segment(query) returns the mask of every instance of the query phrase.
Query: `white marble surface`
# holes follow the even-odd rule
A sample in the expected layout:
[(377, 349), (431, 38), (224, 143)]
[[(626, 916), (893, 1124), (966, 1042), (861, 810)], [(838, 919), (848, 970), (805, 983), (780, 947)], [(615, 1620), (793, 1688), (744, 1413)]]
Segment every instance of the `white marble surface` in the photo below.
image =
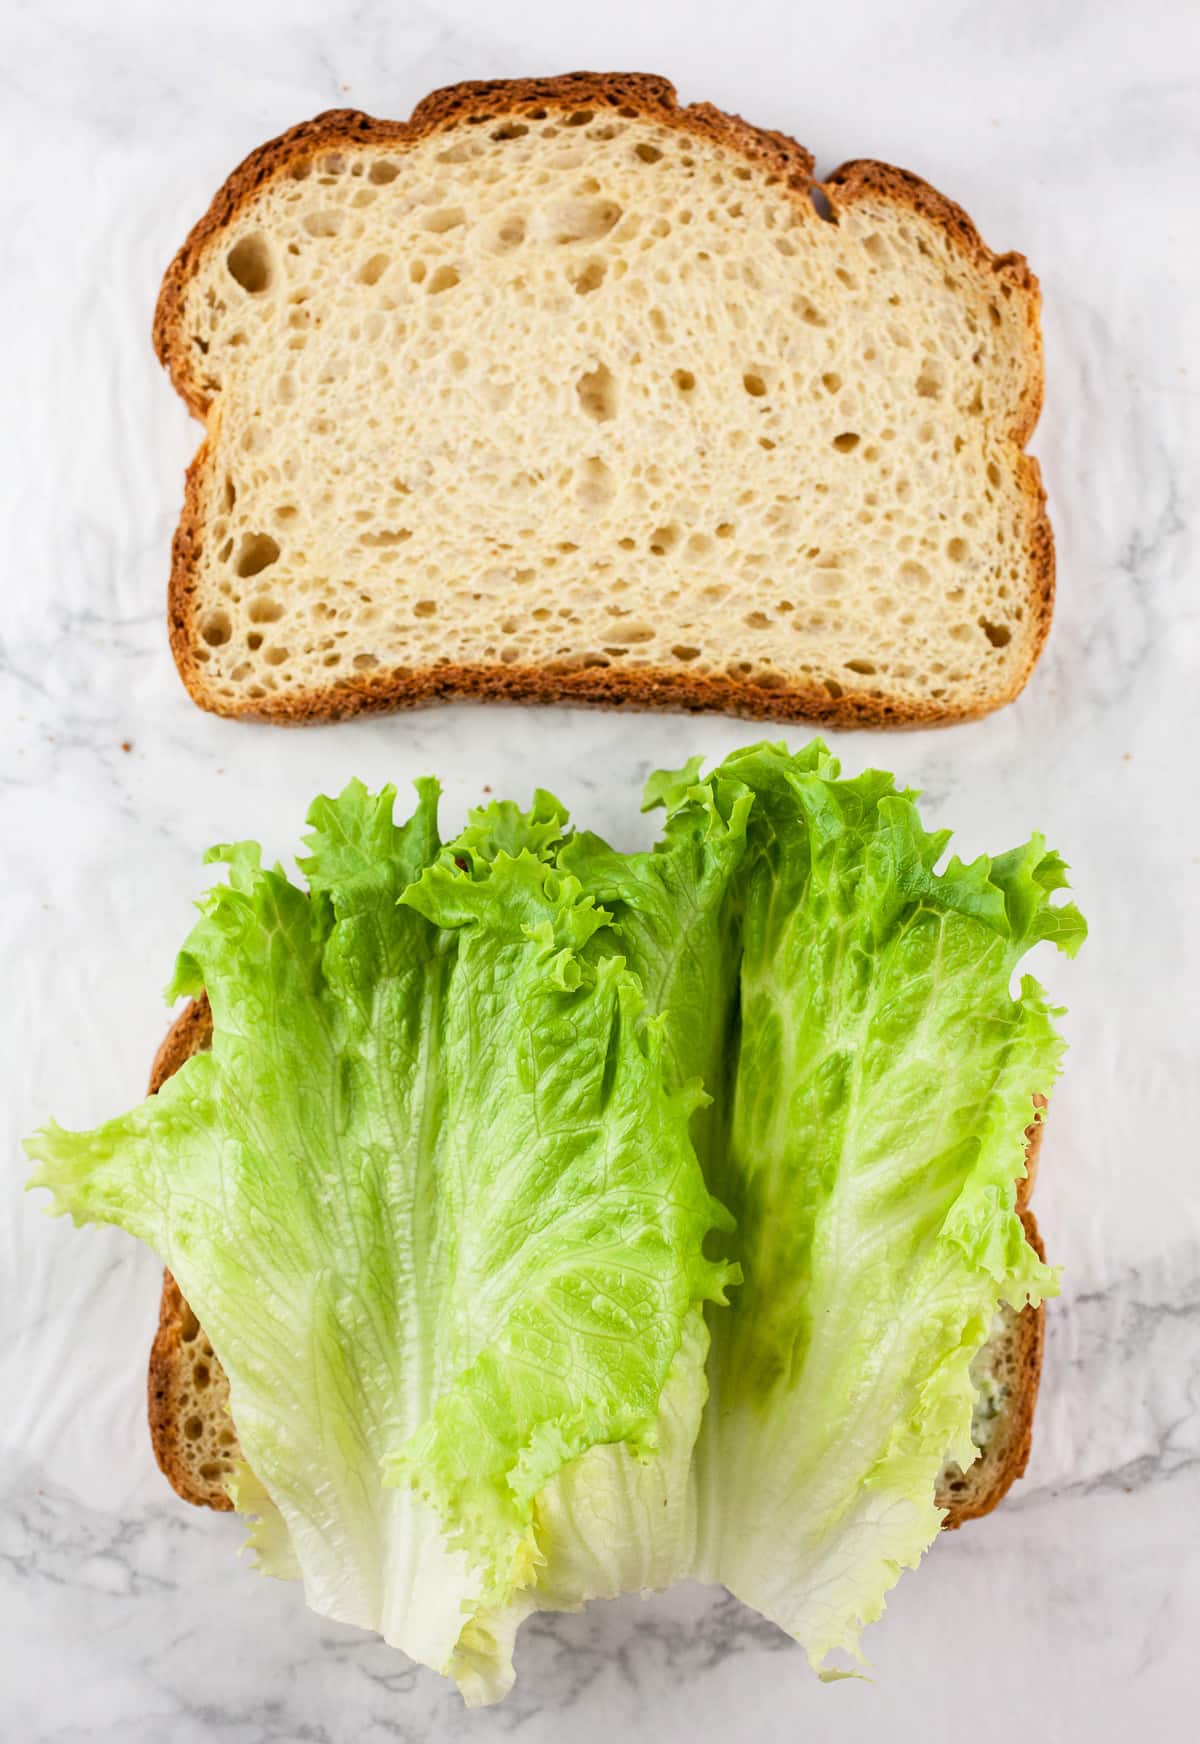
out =
[[(1185, 1739), (1200, 1627), (1200, 1086), (1200, 902), (1197, 334), (1200, 14), (1178, 1), (828, 6), (773, 0), (656, 5), (319, 0), (99, 7), (9, 0), (0, 12), (0, 343), (3, 347), (0, 818), (0, 1118), (4, 1132), (0, 1243), (0, 1741), (171, 1744), (476, 1739), (789, 1739), (1036, 1740)], [(396, 115), (438, 83), (584, 66), (645, 68), (809, 143), (823, 169), (856, 154), (907, 164), (966, 204), (993, 245), (1024, 249), (1044, 284), (1049, 404), (1037, 438), (1057, 530), (1061, 589), (1050, 647), (1021, 701), (979, 725), (906, 737), (838, 736), (848, 766), (879, 761), (926, 788), (932, 817), (957, 829), (962, 851), (1007, 846), (1040, 825), (1068, 857), (1094, 936), (1079, 962), (1037, 965), (1069, 1007), (1072, 1051), (1048, 1132), (1037, 1207), (1067, 1287), (1051, 1313), (1045, 1383), (1031, 1472), (997, 1516), (937, 1545), (870, 1637), (876, 1681), (821, 1688), (791, 1646), (729, 1599), (695, 1589), (526, 1626), (517, 1694), (500, 1710), (468, 1716), (451, 1690), (377, 1643), (304, 1613), (295, 1590), (259, 1581), (235, 1555), (238, 1526), (178, 1504), (152, 1464), (142, 1386), (159, 1280), (155, 1258), (113, 1230), (76, 1234), (23, 1196), (19, 1136), (49, 1113), (85, 1125), (137, 1097), (166, 1017), (159, 998), (210, 841), (250, 833), (286, 854), (314, 791), (439, 771), (451, 822), (487, 785), (521, 795), (538, 780), (625, 842), (637, 835), (635, 793), (648, 766), (751, 741), (756, 729), (730, 722), (457, 709), (299, 733), (218, 722), (188, 702), (167, 653), (162, 595), (182, 469), (198, 436), (154, 364), (147, 333), (160, 270), (215, 186), (244, 151), (297, 118), (344, 102)]]

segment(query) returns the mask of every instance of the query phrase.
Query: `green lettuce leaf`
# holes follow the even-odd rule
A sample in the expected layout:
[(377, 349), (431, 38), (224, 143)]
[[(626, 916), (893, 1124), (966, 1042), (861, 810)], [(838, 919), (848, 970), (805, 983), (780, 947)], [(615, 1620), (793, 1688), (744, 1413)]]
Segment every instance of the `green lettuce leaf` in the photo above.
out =
[(515, 1592), (505, 1604), (475, 1614), (460, 1637), (451, 1670), (469, 1706), (495, 1699), (497, 1666), (509, 1666), (519, 1624), (533, 1611), (576, 1611), (590, 1600), (661, 1590), (688, 1574), (694, 1561), (696, 1520), (690, 1487), (692, 1459), (707, 1394), (706, 1361), (710, 1341), (703, 1306), (697, 1303), (685, 1321), (681, 1343), (667, 1376), (653, 1433), (642, 1446), (619, 1442), (595, 1445), (556, 1474), (535, 1501), (535, 1535), (541, 1557), (531, 1584)]
[[(745, 1277), (729, 1308), (711, 1311), (706, 1376), (683, 1361), (667, 1400), (677, 1410), (650, 1461), (613, 1447), (595, 1450), (562, 1472), (539, 1503), (546, 1561), (518, 1606), (572, 1608), (587, 1598), (663, 1586), (686, 1575), (722, 1582), (787, 1628), (821, 1666), (832, 1649), (851, 1649), (903, 1566), (914, 1563), (938, 1529), (933, 1490), (948, 1448), (967, 1461), (974, 1386), (968, 1371), (1001, 1301), (1036, 1300), (1057, 1286), (1026, 1240), (1014, 1207), (1033, 1095), (1048, 1090), (1062, 1049), (1039, 989), (1027, 979), (1012, 999), (1012, 969), (1030, 946), (1048, 937), (1070, 952), (1084, 935), (1077, 910), (1048, 904), (1065, 870), (1038, 838), (1012, 854), (937, 871), (949, 837), (924, 831), (910, 795), (876, 771), (847, 784), (817, 741), (792, 756), (781, 746), (751, 747), (702, 780), (699, 760), (650, 778), (646, 804), (666, 807), (664, 836), (651, 853), (622, 855), (586, 831), (557, 844), (555, 854), (612, 916), (590, 948), (621, 951), (665, 1023), (665, 1052), (674, 1085), (702, 1078), (711, 1095), (693, 1114), (692, 1135), (711, 1190), (734, 1209), (739, 1232), (725, 1243)], [(516, 1610), (486, 1627), (515, 1627)]]
[[(1029, 1246), (1014, 1208), (1033, 1096), (1050, 1091), (1063, 1050), (1041, 989), (1026, 976), (1015, 998), (1010, 988), (1019, 959), (1042, 938), (1072, 953), (1085, 933), (1077, 910), (1047, 903), (1064, 881), (1062, 864), (1037, 838), (1015, 854), (937, 869), (948, 837), (924, 831), (911, 796), (878, 771), (845, 782), (819, 743), (791, 758), (781, 746), (757, 746), (728, 758), (706, 786), (714, 796), (734, 783), (751, 794), (745, 853), (718, 923), (738, 964), (735, 1015), (725, 1032), (738, 1057), (727, 1127), (699, 1147), (710, 1188), (733, 1212), (744, 1282), (727, 1314), (711, 1317), (710, 1398), (693, 1468), (697, 1545), (693, 1573), (722, 1583), (800, 1640), (818, 1667), (835, 1648), (852, 1651), (903, 1567), (914, 1565), (939, 1528), (933, 1488), (948, 1448), (962, 1464), (972, 1458), (970, 1362), (986, 1337), (998, 1301), (1035, 1302), (1056, 1289), (1056, 1278)], [(656, 886), (636, 911), (634, 901), (613, 920), (635, 969), (645, 973), (647, 915), (656, 913)], [(664, 1007), (679, 1072), (693, 1067), (699, 1044), (695, 1016)], [(659, 777), (650, 795), (684, 811), (697, 805), (694, 766), (684, 787)], [(667, 985), (656, 946), (647, 986)]]
[[(676, 800), (663, 842), (652, 854), (622, 855), (591, 832), (558, 839), (552, 849), (559, 868), (578, 879), (613, 921), (599, 929), (586, 947), (598, 963), (617, 954), (634, 962), (650, 1007), (661, 1015), (664, 1066), (672, 1089), (684, 1095), (702, 1078), (711, 1094), (693, 1100), (692, 1137), (707, 1168), (730, 1106), (735, 1050), (729, 1049), (730, 1005), (736, 995), (738, 939), (724, 924), (745, 849), (751, 794), (736, 784), (694, 785), (690, 766), (678, 776), (661, 776), (662, 789)], [(696, 1511), (691, 1493), (693, 1452), (708, 1392), (706, 1367), (710, 1336), (702, 1309), (695, 1307), (662, 1397), (651, 1445), (636, 1449), (626, 1442), (595, 1447), (561, 1471), (537, 1499), (537, 1533), (543, 1559), (532, 1583), (507, 1606), (475, 1621), (460, 1645), (459, 1682), (468, 1688), (476, 1657), (487, 1667), (511, 1640), (519, 1621), (533, 1609), (575, 1610), (589, 1599), (660, 1589), (690, 1573), (695, 1557)]]
[[(651, 777), (645, 803), (668, 812), (662, 840), (650, 854), (620, 855), (583, 833), (558, 852), (612, 914), (611, 933), (664, 1022), (673, 1082), (701, 1077), (712, 1095), (693, 1117), (693, 1136), (711, 1191), (732, 1210), (738, 1232), (727, 1249), (745, 1278), (728, 1311), (709, 1314), (708, 1407), (687, 1476), (687, 1526), (650, 1538), (655, 1582), (689, 1574), (724, 1583), (799, 1639), (819, 1666), (835, 1648), (856, 1651), (860, 1628), (880, 1613), (887, 1589), (930, 1543), (940, 1523), (933, 1492), (946, 1453), (970, 1461), (971, 1367), (1000, 1302), (1039, 1301), (1057, 1282), (1028, 1244), (1015, 1210), (1016, 1181), (1024, 1174), (1024, 1130), (1057, 1073), (1061, 1044), (1041, 990), (1027, 977), (1011, 996), (1015, 965), (1045, 938), (1072, 954), (1086, 931), (1076, 908), (1049, 903), (1066, 870), (1039, 838), (1007, 855), (938, 869), (949, 835), (924, 831), (911, 795), (878, 771), (848, 783), (817, 740), (796, 754), (767, 744), (734, 754), (705, 780), (699, 759)], [(599, 1460), (579, 1474), (618, 1551), (634, 1538), (621, 1484)], [(655, 1472), (676, 1511), (683, 1468)], [(624, 1585), (643, 1585), (628, 1550)]]
[(426, 1664), (460, 1672), (472, 1699), (493, 1699), (511, 1682), (511, 1635), (472, 1633), (472, 1619), (501, 1614), (544, 1565), (538, 1499), (559, 1473), (595, 1449), (627, 1444), (631, 1459), (650, 1460), (684, 1337), (695, 1354), (699, 1304), (721, 1298), (730, 1268), (702, 1256), (705, 1235), (728, 1222), (705, 1188), (687, 1132), (700, 1090), (666, 1081), (661, 1021), (646, 1022), (641, 990), (618, 956), (591, 948), (608, 916), (549, 856), (564, 816), (544, 795), (523, 818), (502, 806), (474, 816), (460, 842), (439, 847), (434, 784), (423, 784), (415, 817), (395, 827), (392, 789), (374, 798), (357, 784), (312, 808), (306, 892), (262, 865), (252, 844), (220, 850), (231, 880), (211, 893), (179, 959), (173, 992), (208, 991), (215, 1019), (212, 1052), (190, 1060), (154, 1099), (87, 1135), (50, 1128), (29, 1146), (58, 1212), (122, 1225), (164, 1255), (230, 1375), (231, 1408), (253, 1478), (241, 1474), (238, 1499), (261, 1519), (253, 1541), (270, 1572), (300, 1572), (314, 1609), (376, 1630)]

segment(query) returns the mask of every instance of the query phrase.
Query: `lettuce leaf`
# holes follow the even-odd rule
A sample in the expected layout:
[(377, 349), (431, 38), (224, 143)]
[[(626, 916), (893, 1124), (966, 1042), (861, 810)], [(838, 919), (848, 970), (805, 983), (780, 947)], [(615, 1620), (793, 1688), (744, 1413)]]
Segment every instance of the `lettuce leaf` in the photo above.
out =
[(426, 782), (409, 823), (392, 823), (393, 789), (373, 798), (358, 784), (312, 808), (306, 891), (261, 866), (253, 844), (219, 850), (231, 880), (211, 893), (180, 957), (172, 993), (208, 992), (215, 1020), (212, 1053), (191, 1059), (154, 1099), (87, 1135), (49, 1128), (29, 1146), (58, 1212), (122, 1225), (164, 1255), (230, 1375), (232, 1411), (253, 1478), (241, 1474), (239, 1499), (261, 1517), (255, 1540), (270, 1572), (301, 1571), (309, 1604), (325, 1614), (371, 1628), (436, 1669), (459, 1669), (475, 1700), (495, 1698), (511, 1682), (510, 1638), (471, 1639), (471, 1618), (502, 1611), (545, 1561), (535, 1532), (537, 1498), (557, 1473), (593, 1448), (621, 1444), (646, 1457), (686, 1331), (692, 1352), (700, 1303), (721, 1298), (730, 1268), (702, 1256), (706, 1233), (728, 1221), (707, 1192), (687, 1135), (699, 1088), (665, 1082), (661, 1023), (644, 1020), (642, 991), (617, 954), (588, 952), (608, 916), (546, 856), (563, 814), (542, 795), (528, 815), (497, 807), (473, 817), (460, 843), (438, 844), (435, 785)]
[[(799, 751), (763, 744), (735, 754), (703, 779), (700, 760), (650, 777), (645, 804), (668, 812), (662, 838), (651, 854), (620, 855), (586, 833), (566, 841), (558, 853), (612, 914), (609, 932), (663, 1018), (673, 1083), (701, 1076), (712, 1095), (693, 1117), (693, 1137), (711, 1190), (733, 1213), (738, 1232), (726, 1249), (744, 1277), (727, 1310), (709, 1314), (708, 1403), (692, 1461), (655, 1469), (674, 1521), (686, 1481), (685, 1525), (637, 1537), (620, 1467), (583, 1462), (574, 1493), (610, 1521), (612, 1590), (690, 1576), (722, 1583), (793, 1634), (820, 1668), (834, 1650), (852, 1651), (903, 1567), (915, 1564), (938, 1530), (934, 1488), (945, 1455), (970, 1461), (971, 1366), (1001, 1302), (1038, 1301), (1058, 1284), (1027, 1242), (1014, 1205), (1024, 1167), (1024, 1130), (1057, 1073), (1062, 1047), (1042, 991), (1028, 976), (1010, 992), (1018, 961), (1042, 939), (1073, 955), (1086, 931), (1075, 907), (1049, 903), (1066, 870), (1039, 838), (1001, 857), (939, 868), (949, 835), (924, 831), (912, 795), (875, 770), (845, 783), (823, 743)], [(576, 1560), (558, 1554), (586, 1591)]]
[[(669, 990), (688, 969), (661, 949), (658, 896), (681, 818), (749, 793), (745, 854), (707, 929), (738, 964), (733, 991), (709, 996), (737, 1062), (726, 1119), (700, 1114), (720, 1130), (696, 1136), (710, 1188), (733, 1212), (743, 1283), (727, 1313), (711, 1317), (710, 1398), (692, 1472), (697, 1544), (692, 1574), (722, 1583), (800, 1640), (818, 1667), (835, 1648), (852, 1651), (903, 1567), (915, 1565), (940, 1526), (933, 1491), (944, 1455), (970, 1461), (971, 1361), (986, 1337), (998, 1301), (1032, 1303), (1057, 1290), (1056, 1276), (1031, 1250), (1014, 1208), (1033, 1096), (1050, 1091), (1062, 1050), (1044, 994), (1029, 976), (1010, 992), (1015, 966), (1043, 938), (1073, 954), (1086, 930), (1076, 909), (1048, 903), (1065, 878), (1062, 863), (1037, 837), (1017, 852), (937, 870), (948, 836), (924, 831), (911, 796), (878, 771), (845, 782), (819, 742), (793, 757), (781, 746), (758, 746), (731, 756), (705, 784), (696, 770), (654, 778), (647, 795), (670, 808), (663, 848), (626, 869), (625, 903), (612, 923), (648, 987), (669, 989), (663, 1008), (678, 1074), (712, 1058), (714, 1041)], [(688, 916), (698, 913), (703, 880), (691, 878)]]

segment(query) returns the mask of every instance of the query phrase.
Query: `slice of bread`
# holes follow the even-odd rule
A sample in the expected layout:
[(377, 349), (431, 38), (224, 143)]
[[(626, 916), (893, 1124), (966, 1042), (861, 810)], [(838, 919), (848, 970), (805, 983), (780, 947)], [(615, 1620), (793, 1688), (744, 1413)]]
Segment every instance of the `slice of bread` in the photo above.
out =
[(804, 147), (703, 104), (679, 107), (671, 84), (652, 76), (575, 74), (563, 78), (463, 85), (429, 96), (404, 123), (342, 110), (321, 115), (255, 151), (231, 176), (166, 273), (153, 329), (158, 356), (207, 434), (189, 471), (168, 596), (172, 650), (193, 699), (220, 714), (299, 723), (459, 696), (622, 703), (878, 725), (948, 721), (985, 713), (1019, 693), (1048, 633), (1054, 552), (1036, 462), (1023, 452), (1043, 397), (1038, 285), (1021, 255), (990, 253), (964, 212), (915, 176), (879, 162), (851, 161), (820, 184)]
[[(212, 1347), (169, 1271), (164, 1272), (158, 1329), (152, 1346), (148, 1378), (148, 1415), (155, 1456), (167, 1480), (185, 1501), (219, 1510), (232, 1508), (225, 1486), (241, 1456), (229, 1405), (229, 1383)], [(936, 1504), (948, 1510), (942, 1529), (953, 1529), (993, 1510), (1027, 1466), (1041, 1365), (1044, 1309), (1002, 1309), (973, 1370), (981, 1389), (973, 1429), (981, 1457), (965, 1471), (948, 1462), (939, 1479)], [(148, 1094), (155, 1094), (192, 1054), (209, 1047), (213, 1028), (207, 999), (191, 1002), (171, 1027), (154, 1060)], [(1042, 1130), (1040, 1123), (1027, 1128), (1027, 1177), (1018, 1186), (1018, 1204), (1028, 1237), (1042, 1258), (1045, 1253), (1027, 1200), (1032, 1189)]]

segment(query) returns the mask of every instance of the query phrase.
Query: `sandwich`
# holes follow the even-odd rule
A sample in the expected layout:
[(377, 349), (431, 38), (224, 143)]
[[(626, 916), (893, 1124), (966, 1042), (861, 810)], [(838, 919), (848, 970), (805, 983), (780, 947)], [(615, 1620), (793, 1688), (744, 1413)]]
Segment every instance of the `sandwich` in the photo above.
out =
[(246, 841), (212, 850), (227, 867), (180, 952), (169, 994), (190, 1000), (162, 1049), (147, 1100), (88, 1134), (47, 1127), (28, 1146), (56, 1212), (119, 1225), (156, 1248), (169, 1269), (150, 1374), (155, 1453), (182, 1495), (244, 1511), (263, 1572), (300, 1579), (313, 1609), (367, 1628), (455, 1680), (470, 1704), (498, 1700), (512, 1684), (514, 1636), (527, 1614), (693, 1578), (722, 1584), (791, 1634), (823, 1677), (841, 1675), (903, 1568), (914, 1566), (942, 1528), (992, 1508), (1025, 1464), (1041, 1346), (1041, 1303), (1058, 1289), (1027, 1205), (1040, 1126), (1063, 1050), (1054, 1008), (1020, 961), (1043, 940), (1072, 956), (1086, 935), (1059, 856), (1040, 838), (964, 865), (922, 821), (912, 793), (874, 769), (847, 780), (819, 740), (796, 752), (768, 743), (650, 777), (645, 803), (667, 814), (654, 850), (624, 853), (571, 821), (552, 795), (488, 804), (445, 842), (431, 780), (398, 825), (393, 788), (316, 800), (297, 883)]

